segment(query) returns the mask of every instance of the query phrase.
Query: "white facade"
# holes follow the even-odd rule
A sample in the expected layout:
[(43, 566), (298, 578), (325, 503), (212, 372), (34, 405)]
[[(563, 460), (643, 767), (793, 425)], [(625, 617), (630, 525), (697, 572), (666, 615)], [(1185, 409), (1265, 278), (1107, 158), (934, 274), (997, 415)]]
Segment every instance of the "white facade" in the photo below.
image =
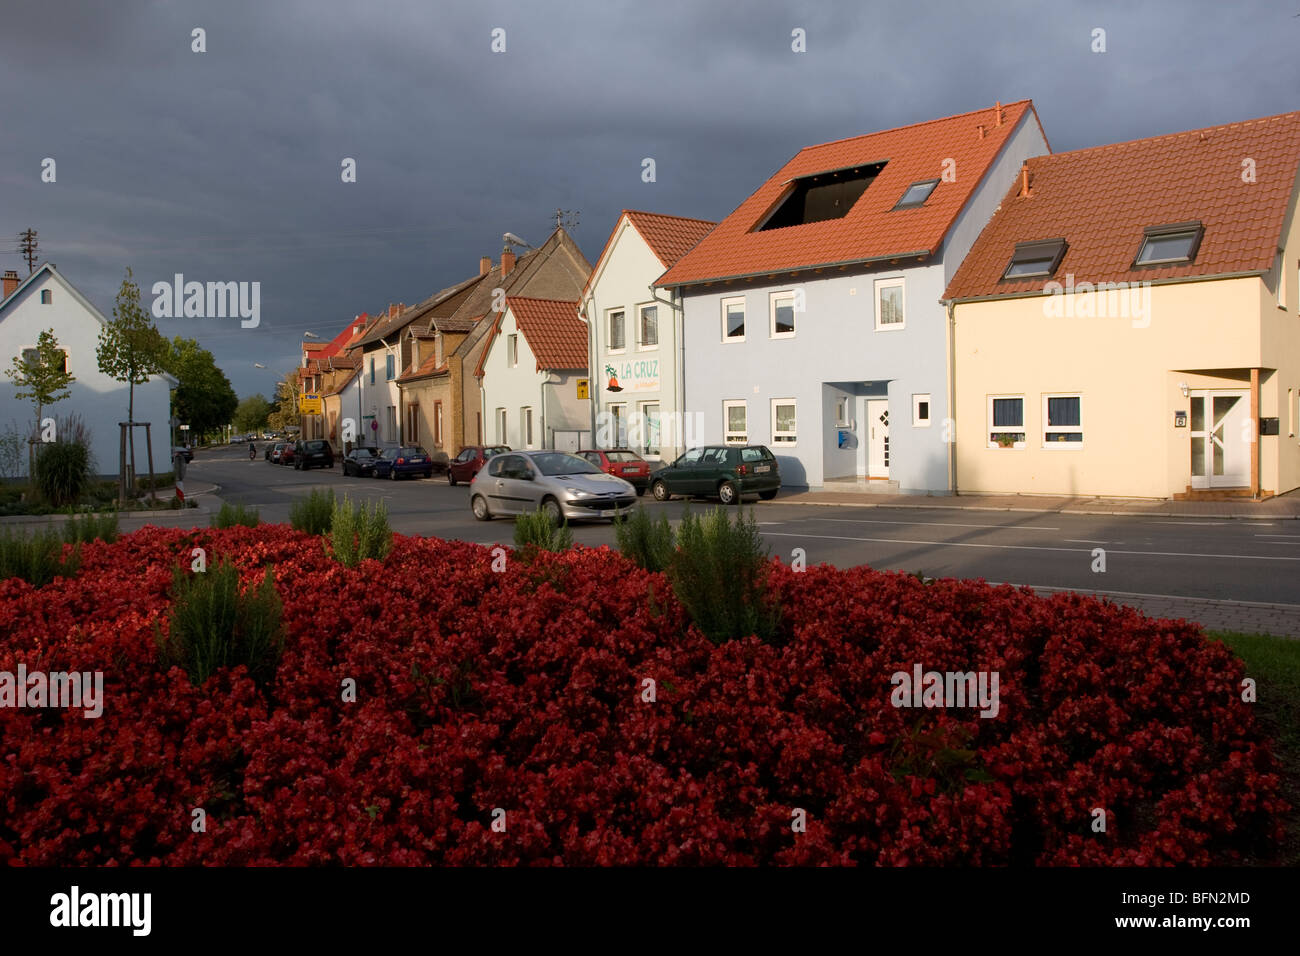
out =
[[(684, 434), (689, 424), (682, 415), (681, 312), (672, 293), (650, 287), (666, 268), (624, 213), (598, 265), (582, 306), (590, 327), (590, 392), (598, 447), (629, 447), (650, 461), (673, 461), (686, 447)], [(612, 374), (622, 391), (608, 390)], [(616, 336), (620, 321), (622, 336), (621, 348)]]
[(384, 339), (380, 347), (363, 352), (363, 365), (357, 380), (360, 382), (362, 417), (357, 433), (365, 439), (364, 444), (380, 447), (394, 447), (401, 443), (402, 394), (396, 379), (404, 372), (401, 363), (400, 335), (395, 332), (392, 337)]
[(1049, 151), (1032, 111), (1027, 111), (948, 232), (938, 255), (916, 265), (868, 265), (821, 275), (806, 270), (796, 277), (758, 278), (684, 288), (685, 398), (689, 411), (702, 417), (702, 434), (694, 443), (766, 444), (779, 461), (783, 483), (790, 486), (847, 486), (912, 493), (948, 493), (951, 489), (953, 414), (949, 395), (952, 370), (948, 313), (940, 302), (948, 282), (1013, 182), (1024, 160)]
[(482, 398), (485, 444), (504, 444), (515, 450), (554, 448), (569, 451), (590, 447), (590, 408), (587, 400), (578, 398), (578, 380), (586, 376), (586, 369), (538, 370), (535, 354), (519, 327), (513, 310), (508, 301), (497, 335), (491, 338), (482, 362), (483, 374), (480, 385)]
[[(96, 353), (100, 330), (108, 320), (48, 263), (31, 275), (0, 306), (0, 367), (7, 371), (24, 349), (35, 349), (39, 333), (50, 328), (67, 356), (68, 368), (76, 380), (69, 388), (69, 397), (43, 410), (43, 416), (61, 419), (74, 413), (80, 417), (91, 434), (92, 473), (116, 476), (120, 464), (120, 422), (128, 421), (128, 386), (99, 372)], [(176, 380), (161, 374), (134, 388), (134, 421), (150, 423), (154, 470), (170, 471), (170, 391)], [(30, 401), (17, 399), (18, 389), (7, 376), (0, 376), (0, 430), (16, 429), (25, 439), (35, 430), (35, 410)], [(135, 429), (136, 473), (144, 474), (148, 466), (144, 429)], [(18, 468), (21, 476), (27, 475), (28, 457), (24, 451)]]

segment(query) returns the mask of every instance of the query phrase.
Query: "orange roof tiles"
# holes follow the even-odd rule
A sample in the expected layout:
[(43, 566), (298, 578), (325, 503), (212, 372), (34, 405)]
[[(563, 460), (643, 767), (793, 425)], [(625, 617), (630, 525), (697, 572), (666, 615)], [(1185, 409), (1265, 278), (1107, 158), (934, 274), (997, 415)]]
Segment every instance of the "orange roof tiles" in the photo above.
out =
[[(1300, 111), (1242, 122), (1029, 159), (1030, 195), (1021, 197), (1019, 177), (951, 280), (945, 298), (960, 299), (1040, 292), (1048, 281), (1103, 282), (1172, 280), (1183, 277), (1265, 272), (1272, 268), (1300, 162)], [(1205, 230), (1193, 263), (1132, 268), (1147, 227), (1201, 221)], [(1001, 282), (1017, 243), (1064, 237), (1067, 251), (1052, 276)], [(1245, 159), (1254, 160), (1254, 183), (1243, 179)]]
[(678, 260), (698, 244), (718, 223), (711, 221), (628, 209), (624, 209), (620, 214), (584, 287), (581, 295), (584, 299), (600, 271), (601, 265), (611, 249), (624, 217), (628, 219), (658, 259), (665, 269), (671, 268)]
[(588, 327), (577, 315), (578, 301), (550, 300), (521, 297), (507, 297), (507, 303), (536, 358), (537, 369), (578, 369), (587, 367), (587, 349)]
[[(1038, 122), (1030, 100), (1003, 105), (1001, 126), (992, 108), (809, 147), (800, 151), (660, 278), (656, 285), (675, 286), (728, 278), (859, 262), (912, 254), (935, 253), (947, 232), (1020, 121)], [(753, 232), (784, 196), (792, 179), (884, 161), (884, 168), (843, 218)], [(923, 206), (898, 210), (893, 208), (911, 183), (943, 178), (946, 160), (952, 160), (957, 174), (955, 181), (940, 181)]]

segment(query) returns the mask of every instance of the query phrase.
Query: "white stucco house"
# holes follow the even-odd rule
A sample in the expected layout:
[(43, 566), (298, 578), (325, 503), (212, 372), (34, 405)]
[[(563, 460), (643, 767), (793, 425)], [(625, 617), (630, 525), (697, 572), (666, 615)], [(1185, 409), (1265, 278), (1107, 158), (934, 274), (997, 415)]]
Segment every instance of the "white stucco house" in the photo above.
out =
[(570, 452), (591, 446), (589, 401), (580, 395), (579, 384), (588, 375), (586, 328), (577, 313), (578, 301), (506, 296), (504, 312), (497, 314), (475, 372), (480, 387), (486, 423), (486, 442), (507, 445), (513, 449), (557, 449)]
[[(109, 320), (51, 264), (46, 262), (21, 282), (13, 271), (5, 274), (0, 312), (0, 367), (8, 371), (14, 358), (35, 347), (39, 333), (50, 329), (65, 352), (68, 368), (75, 378), (69, 397), (44, 410), (44, 416), (60, 419), (74, 413), (80, 417), (91, 434), (92, 471), (98, 475), (117, 476), (120, 447), (120, 423), (128, 420), (128, 386), (99, 372), (96, 354), (99, 332)], [(170, 470), (170, 391), (179, 384), (171, 375), (161, 374), (134, 388), (134, 421), (150, 422), (155, 470)], [(29, 401), (16, 398), (17, 388), (8, 376), (0, 375), (0, 430), (13, 428), (26, 438), (35, 430), (34, 409)], [(139, 428), (135, 437), (137, 473), (143, 474), (147, 467), (144, 430)], [(28, 462), (24, 453), (19, 468), (21, 477), (27, 474)]]
[(600, 447), (629, 447), (651, 461), (672, 461), (685, 450), (688, 433), (696, 430), (684, 415), (682, 314), (679, 301), (654, 288), (654, 281), (704, 238), (717, 224), (710, 221), (631, 210), (623, 210), (582, 292), (581, 309), (589, 328), (590, 374), (593, 429)]
[(766, 444), (779, 459), (783, 484), (813, 488), (947, 494), (954, 488), (951, 324), (941, 300), (946, 286), (1028, 158), (1051, 152), (1032, 104), (1028, 100), (802, 149), (657, 281), (657, 287), (683, 301), (685, 408), (704, 417), (701, 443)]

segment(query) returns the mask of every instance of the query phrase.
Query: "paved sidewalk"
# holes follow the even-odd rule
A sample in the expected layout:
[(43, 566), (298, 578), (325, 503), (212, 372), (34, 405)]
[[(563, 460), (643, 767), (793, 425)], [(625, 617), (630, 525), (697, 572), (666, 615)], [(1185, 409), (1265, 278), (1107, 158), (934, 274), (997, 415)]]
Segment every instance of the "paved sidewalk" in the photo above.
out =
[(1249, 500), (1191, 501), (1026, 495), (903, 495), (879, 493), (806, 491), (779, 495), (778, 501), (787, 504), (826, 505), (847, 507), (940, 509), (1059, 513), (1089, 515), (1125, 515), (1151, 517), (1197, 517), (1263, 519), (1300, 519), (1300, 493), (1295, 492), (1258, 502)]
[[(186, 482), (186, 499), (196, 501), (197, 507), (174, 510), (128, 511), (118, 511), (119, 532), (129, 533), (150, 524), (162, 527), (207, 527), (210, 515), (220, 508), (222, 501), (214, 496), (219, 487), (213, 483)], [(0, 525), (37, 526), (61, 525), (67, 518), (66, 514), (57, 513), (42, 515), (25, 515), (0, 517)], [(159, 489), (158, 496), (164, 499), (174, 496), (173, 489)]]
[(1068, 591), (1108, 599), (1116, 603), (1132, 607), (1152, 617), (1188, 620), (1200, 624), (1209, 630), (1217, 630), (1269, 634), (1274, 636), (1300, 639), (1300, 605), (1276, 604), (1127, 593), (1051, 587), (1033, 587), (1034, 591), (1043, 595)]

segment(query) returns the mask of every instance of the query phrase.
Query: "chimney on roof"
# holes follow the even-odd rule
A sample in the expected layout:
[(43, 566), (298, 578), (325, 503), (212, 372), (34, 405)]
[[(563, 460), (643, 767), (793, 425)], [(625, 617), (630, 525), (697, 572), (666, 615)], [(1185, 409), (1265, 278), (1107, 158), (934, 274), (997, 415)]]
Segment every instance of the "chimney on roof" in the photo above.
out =
[(1003, 123), (1003, 113), (1001, 101), (996, 101), (995, 104), (996, 126), (1000, 127)]
[(513, 250), (508, 247), (503, 248), (501, 256), (501, 274), (503, 278), (511, 272), (516, 262), (516, 256)]
[(979, 138), (981, 139), (985, 138), (985, 127), (982, 123), (978, 125)]
[(11, 295), (16, 289), (20, 283), (16, 270), (6, 270), (3, 276), (3, 295), (0, 295), (0, 300), (4, 299)]
[(405, 310), (405, 305), (400, 303), (395, 305), (390, 304), (388, 311), (388, 318), (392, 318), (398, 315)]
[(1020, 194), (1023, 198), (1032, 196), (1029, 170), (1027, 161), (1022, 163), (1021, 176), (1021, 187)]
[(484, 256), (480, 258), (480, 277), (486, 276), (491, 271), (492, 261), (490, 257)]

